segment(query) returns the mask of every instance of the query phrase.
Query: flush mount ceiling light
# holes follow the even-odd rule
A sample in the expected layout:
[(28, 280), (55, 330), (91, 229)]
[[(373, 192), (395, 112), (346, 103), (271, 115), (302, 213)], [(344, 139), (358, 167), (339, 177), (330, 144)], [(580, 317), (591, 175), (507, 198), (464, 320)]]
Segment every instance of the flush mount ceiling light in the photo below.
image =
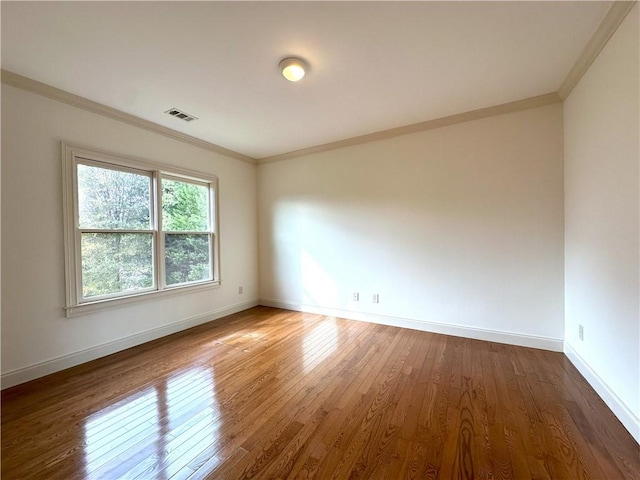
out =
[(303, 60), (299, 58), (293, 57), (289, 57), (284, 59), (280, 62), (279, 67), (281, 71), (283, 76), (289, 81), (296, 82), (303, 78), (308, 67), (307, 63)]

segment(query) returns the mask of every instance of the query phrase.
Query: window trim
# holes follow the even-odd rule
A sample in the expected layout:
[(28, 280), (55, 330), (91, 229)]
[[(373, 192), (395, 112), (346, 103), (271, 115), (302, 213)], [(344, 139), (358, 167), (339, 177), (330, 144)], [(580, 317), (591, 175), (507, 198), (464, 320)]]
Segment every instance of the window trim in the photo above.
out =
[[(92, 148), (61, 142), (62, 151), (64, 250), (65, 286), (66, 299), (64, 309), (67, 317), (89, 313), (134, 302), (171, 295), (191, 293), (221, 286), (219, 244), (220, 246), (218, 198), (219, 190), (217, 175), (215, 175), (165, 164), (110, 153)], [(101, 296), (95, 300), (83, 300), (82, 293), (81, 258), (79, 228), (75, 224), (78, 217), (78, 193), (76, 172), (78, 159), (83, 163), (101, 163), (116, 170), (143, 172), (150, 175), (151, 180), (152, 222), (152, 230), (156, 246), (153, 253), (156, 284), (153, 290), (144, 290), (118, 296)], [(163, 247), (165, 242), (159, 240), (161, 217), (159, 184), (160, 178), (181, 179), (191, 182), (209, 186), (210, 214), (210, 223), (212, 267), (212, 279), (167, 286), (163, 277), (164, 267)]]

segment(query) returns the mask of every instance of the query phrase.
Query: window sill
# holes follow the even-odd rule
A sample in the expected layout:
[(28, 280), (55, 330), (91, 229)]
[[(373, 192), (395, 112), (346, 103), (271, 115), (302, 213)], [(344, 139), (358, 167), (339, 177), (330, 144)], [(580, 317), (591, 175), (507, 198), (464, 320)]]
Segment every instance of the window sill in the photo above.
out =
[(164, 290), (158, 290), (129, 295), (124, 297), (110, 298), (64, 307), (66, 317), (72, 317), (89, 314), (108, 309), (147, 300), (182, 294), (188, 294), (220, 287), (221, 281), (217, 280), (210, 282), (187, 285), (176, 287), (168, 288)]

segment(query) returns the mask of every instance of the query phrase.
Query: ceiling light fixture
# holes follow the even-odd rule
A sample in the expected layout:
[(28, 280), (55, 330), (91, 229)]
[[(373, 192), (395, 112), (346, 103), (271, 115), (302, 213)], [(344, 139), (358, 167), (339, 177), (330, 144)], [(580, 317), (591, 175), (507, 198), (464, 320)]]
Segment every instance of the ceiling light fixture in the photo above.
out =
[(289, 81), (296, 82), (303, 78), (305, 74), (308, 67), (307, 63), (303, 60), (299, 58), (293, 57), (289, 57), (282, 60), (279, 65), (283, 76)]

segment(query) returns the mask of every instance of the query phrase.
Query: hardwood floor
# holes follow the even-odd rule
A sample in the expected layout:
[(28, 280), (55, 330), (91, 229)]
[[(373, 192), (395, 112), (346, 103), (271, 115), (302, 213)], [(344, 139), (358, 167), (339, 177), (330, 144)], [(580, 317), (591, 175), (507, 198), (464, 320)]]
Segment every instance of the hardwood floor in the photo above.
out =
[(2, 479), (232, 479), (261, 478), (370, 479), (453, 479), (489, 478), (508, 479), (640, 479), (640, 448), (590, 387), (562, 354), (262, 307), (256, 308), (7, 390), (2, 393)]

